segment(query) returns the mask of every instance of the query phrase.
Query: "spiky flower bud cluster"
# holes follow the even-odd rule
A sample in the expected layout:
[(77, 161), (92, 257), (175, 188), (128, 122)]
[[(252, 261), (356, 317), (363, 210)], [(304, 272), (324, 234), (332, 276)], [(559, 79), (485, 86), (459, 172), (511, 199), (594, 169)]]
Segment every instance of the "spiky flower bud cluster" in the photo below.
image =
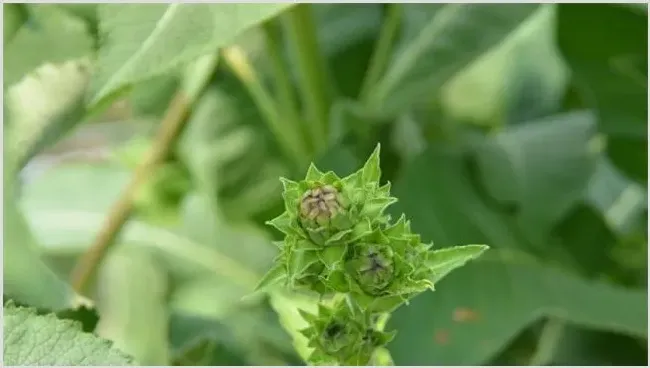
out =
[(411, 231), (410, 223), (404, 215), (395, 221), (384, 211), (397, 199), (390, 196), (390, 183), (380, 186), (379, 144), (362, 168), (349, 176), (340, 179), (334, 172), (321, 172), (312, 164), (309, 168), (305, 179), (297, 182), (281, 178), (284, 188), (285, 212), (268, 223), (286, 235), (285, 239), (277, 244), (280, 250), (273, 267), (260, 283), (257, 289), (281, 282), (293, 290), (307, 290), (317, 293), (323, 298), (334, 295), (346, 294), (346, 302), (337, 304), (331, 310), (321, 305), (318, 315), (302, 314), (311, 326), (304, 331), (314, 349), (310, 363), (364, 365), (369, 363), (375, 349), (384, 346), (394, 334), (383, 332), (374, 322), (378, 315), (389, 313), (416, 295), (428, 289), (433, 290), (434, 283), (452, 270), (481, 254), (487, 246), (473, 245), (430, 251), (431, 244), (423, 244), (419, 236)]

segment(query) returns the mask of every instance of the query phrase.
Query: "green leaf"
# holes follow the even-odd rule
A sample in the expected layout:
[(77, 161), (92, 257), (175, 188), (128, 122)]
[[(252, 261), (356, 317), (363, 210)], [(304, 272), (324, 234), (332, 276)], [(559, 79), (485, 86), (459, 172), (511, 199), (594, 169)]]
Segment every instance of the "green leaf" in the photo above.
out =
[(426, 264), (430, 269), (434, 276), (429, 280), (435, 284), (454, 270), (464, 265), (469, 261), (477, 258), (484, 252), (490, 248), (485, 245), (465, 245), (440, 249), (427, 254)]
[(85, 111), (83, 103), (83, 97), (89, 82), (91, 73), (90, 61), (86, 58), (58, 64), (45, 64), (26, 76), (19, 82), (9, 89), (6, 102), (9, 124), (5, 141), (7, 145), (5, 149), (17, 161), (17, 165), (21, 166), (30, 158), (42, 149), (58, 140), (80, 122)]
[(112, 347), (110, 342), (88, 333), (82, 332), (78, 323), (67, 320), (59, 320), (53, 315), (39, 316), (31, 309), (17, 307), (10, 303), (4, 306), (3, 315), (4, 331), (3, 351), (4, 364), (16, 366), (25, 365), (39, 366), (56, 365), (76, 366), (81, 365), (134, 365), (132, 359), (120, 351)]
[(572, 112), (510, 127), (492, 138), (485, 139), (478, 144), (474, 155), (481, 177), (489, 195), (500, 203), (517, 207), (516, 217), (519, 224), (527, 231), (545, 233), (576, 203), (581, 200), (597, 161), (597, 155), (589, 150), (590, 140), (593, 136), (594, 116), (587, 112)]
[(587, 7), (580, 7), (574, 4), (563, 4), (558, 7), (557, 37), (559, 46), (587, 103), (598, 111), (599, 130), (609, 135), (608, 140), (608, 153), (616, 165), (641, 183), (647, 184), (647, 93), (648, 33), (648, 12), (615, 4), (600, 4)]
[(47, 63), (57, 64), (89, 56), (92, 51), (93, 39), (87, 32), (85, 24), (77, 18), (60, 9), (46, 4), (29, 4), (29, 26), (20, 27), (10, 42), (4, 46), (4, 86), (10, 86), (16, 83), (28, 73)]
[(96, 332), (99, 336), (113, 341), (115, 347), (134, 357), (141, 365), (169, 365), (168, 338), (168, 312), (167, 308), (168, 276), (150, 250), (126, 245), (119, 245), (112, 249), (102, 261), (97, 277), (97, 307), (101, 316)]
[(241, 32), (257, 24), (287, 8), (290, 4), (253, 5), (249, 4), (160, 4), (154, 5), (132, 4), (102, 4), (99, 8), (100, 31), (106, 35), (105, 46), (101, 48), (98, 56), (99, 69), (89, 101), (94, 105), (118, 90), (137, 82), (167, 73), (203, 55), (214, 52), (219, 48), (231, 43)]
[[(537, 4), (446, 4), (442, 5), (404, 5), (406, 24), (414, 24), (407, 31), (402, 42), (395, 51), (395, 56), (383, 77), (369, 96), (371, 107), (375, 111), (395, 115), (416, 104), (434, 92), (458, 72), (502, 41), (537, 9)], [(411, 23), (408, 18), (418, 15)]]
[(643, 290), (629, 290), (599, 282), (592, 282), (530, 262), (521, 261), (514, 257), (493, 257), (488, 255), (464, 267), (461, 272), (455, 272), (438, 285), (436, 293), (426, 293), (414, 299), (409, 306), (398, 309), (389, 322), (389, 327), (400, 331), (389, 348), (397, 365), (484, 365), (526, 326), (542, 317), (552, 316), (571, 323), (595, 329), (613, 331), (643, 338), (647, 337), (647, 292)]

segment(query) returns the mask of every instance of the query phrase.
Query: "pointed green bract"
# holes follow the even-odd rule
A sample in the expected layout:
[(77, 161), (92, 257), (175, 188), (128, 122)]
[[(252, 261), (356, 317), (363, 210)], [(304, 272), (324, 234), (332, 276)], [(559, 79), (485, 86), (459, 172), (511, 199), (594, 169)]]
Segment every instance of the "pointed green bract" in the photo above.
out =
[(374, 354), (385, 346), (396, 334), (383, 332), (383, 324), (378, 324), (379, 318), (408, 303), (410, 299), (427, 290), (433, 290), (434, 284), (452, 271), (483, 253), (488, 246), (472, 245), (430, 251), (432, 245), (422, 243), (419, 235), (412, 232), (410, 223), (404, 214), (393, 222), (385, 210), (398, 199), (390, 196), (391, 183), (380, 186), (380, 145), (378, 144), (362, 168), (342, 179), (333, 172), (322, 172), (313, 163), (309, 166), (304, 180), (297, 181), (281, 178), (286, 211), (267, 223), (285, 235), (284, 241), (277, 243), (280, 250), (275, 266), (262, 278), (258, 290), (282, 282), (291, 289), (315, 292), (323, 299), (345, 295), (331, 306), (319, 305), (317, 315), (302, 311), (301, 315), (310, 326), (299, 332), (309, 339), (308, 346), (314, 349), (307, 363), (314, 365), (369, 365)]
[(430, 281), (435, 284), (452, 271), (462, 266), (469, 261), (478, 257), (490, 247), (483, 245), (465, 245), (441, 249), (428, 253), (426, 262), (431, 274)]

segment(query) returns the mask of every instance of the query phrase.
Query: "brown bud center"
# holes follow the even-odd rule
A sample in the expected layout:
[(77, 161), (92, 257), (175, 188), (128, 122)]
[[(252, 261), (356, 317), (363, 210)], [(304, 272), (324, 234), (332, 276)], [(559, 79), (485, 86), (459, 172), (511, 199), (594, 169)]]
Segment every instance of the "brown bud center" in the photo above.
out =
[(333, 186), (325, 185), (305, 192), (300, 203), (300, 212), (303, 218), (313, 220), (322, 217), (331, 218), (339, 212), (341, 206), (338, 200), (338, 191)]

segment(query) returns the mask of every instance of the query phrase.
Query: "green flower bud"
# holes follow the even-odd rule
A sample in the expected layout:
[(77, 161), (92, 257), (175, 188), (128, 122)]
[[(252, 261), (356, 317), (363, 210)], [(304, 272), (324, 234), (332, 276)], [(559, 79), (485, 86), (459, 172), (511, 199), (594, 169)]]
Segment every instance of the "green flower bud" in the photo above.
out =
[(340, 178), (333, 171), (323, 173), (312, 164), (309, 168), (305, 180), (295, 182), (281, 177), (284, 188), (283, 194), (286, 212), (268, 223), (288, 235), (298, 235), (322, 247), (338, 244), (348, 244), (371, 231), (373, 226), (387, 223), (390, 217), (384, 213), (386, 208), (397, 200), (389, 195), (390, 184), (379, 187), (379, 147), (377, 147), (362, 169), (344, 178)]
[(378, 330), (372, 314), (365, 313), (350, 303), (343, 300), (335, 304), (331, 308), (320, 304), (318, 316), (301, 311), (301, 315), (311, 326), (301, 331), (303, 335), (309, 339), (309, 346), (315, 349), (311, 359), (311, 363), (318, 364), (342, 363), (356, 365), (367, 365), (376, 349), (385, 345), (392, 339), (393, 334)]
[(390, 196), (390, 182), (380, 187), (379, 145), (361, 169), (345, 178), (340, 178), (333, 172), (323, 173), (311, 164), (303, 181), (294, 181), (282, 178), (285, 212), (268, 223), (286, 235), (284, 241), (275, 243), (281, 248), (274, 265), (257, 286), (263, 288), (281, 282), (292, 289), (305, 289), (319, 294), (324, 301), (331, 295), (345, 297), (329, 307), (320, 304), (317, 315), (300, 312), (310, 326), (300, 332), (309, 339), (309, 347), (314, 349), (308, 361), (312, 364), (339, 365), (368, 365), (395, 335), (383, 331), (384, 323), (374, 318), (378, 316), (384, 317), (416, 295), (428, 289), (454, 269), (479, 256), (488, 247), (473, 245), (430, 251), (431, 245), (422, 243), (419, 235), (411, 232), (410, 224), (403, 215), (393, 224), (389, 215), (384, 213), (387, 207), (397, 200)]
[(370, 295), (381, 295), (393, 280), (395, 272), (394, 267), (392, 250), (387, 245), (369, 244), (359, 244), (355, 246), (357, 255), (349, 262), (349, 268), (354, 274), (354, 278), (364, 292)]

